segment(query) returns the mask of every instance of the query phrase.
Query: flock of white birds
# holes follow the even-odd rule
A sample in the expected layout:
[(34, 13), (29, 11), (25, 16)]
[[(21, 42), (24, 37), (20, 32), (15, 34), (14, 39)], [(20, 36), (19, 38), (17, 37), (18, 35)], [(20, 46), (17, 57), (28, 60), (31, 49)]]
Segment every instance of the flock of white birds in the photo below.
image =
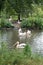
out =
[(21, 27), (18, 31), (18, 34), (19, 38), (27, 38), (25, 37), (29, 38), (31, 35), (31, 31), (29, 30), (26, 31), (28, 32), (22, 32), (22, 31)]
[[(26, 31), (28, 32), (22, 32), (22, 31), (21, 27), (18, 31), (18, 34), (20, 38), (24, 38), (22, 37), (26, 38), (25, 37), (29, 38), (31, 35), (31, 31), (29, 30)], [(16, 48), (23, 48), (27, 45), (25, 43), (21, 43), (21, 45), (19, 41), (17, 41), (16, 44)]]

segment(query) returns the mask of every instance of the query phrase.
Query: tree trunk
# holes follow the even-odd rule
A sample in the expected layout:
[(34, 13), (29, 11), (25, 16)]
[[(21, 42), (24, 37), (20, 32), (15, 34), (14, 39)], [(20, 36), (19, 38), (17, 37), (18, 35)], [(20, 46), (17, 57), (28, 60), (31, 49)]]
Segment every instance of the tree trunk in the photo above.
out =
[(20, 22), (20, 14), (18, 14), (18, 19)]

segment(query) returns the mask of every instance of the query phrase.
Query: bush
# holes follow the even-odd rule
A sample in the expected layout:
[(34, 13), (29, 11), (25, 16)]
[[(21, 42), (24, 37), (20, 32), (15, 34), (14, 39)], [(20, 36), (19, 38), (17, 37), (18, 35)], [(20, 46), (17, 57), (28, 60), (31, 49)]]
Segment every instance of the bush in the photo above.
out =
[(43, 29), (43, 19), (38, 17), (29, 17), (28, 19), (22, 20), (21, 27), (24, 28), (35, 29)]
[(7, 28), (14, 27), (10, 21), (9, 23), (9, 21), (6, 17), (6, 13), (1, 12), (3, 13), (0, 15), (2, 15), (1, 20), (1, 24), (0, 22), (1, 28)]
[(10, 22), (6, 19), (2, 18), (1, 20), (1, 24), (0, 24), (3, 29), (5, 27), (8, 28), (12, 27), (12, 23)]
[(23, 20), (21, 24), (21, 27), (26, 28), (27, 28), (31, 27), (31, 23), (29, 22), (27, 21), (29, 20)]
[(25, 56), (30, 58), (31, 56), (31, 49), (29, 45), (27, 44), (24, 49), (24, 56)]
[(36, 28), (41, 29), (43, 29), (43, 19), (41, 18), (37, 18), (34, 23)]

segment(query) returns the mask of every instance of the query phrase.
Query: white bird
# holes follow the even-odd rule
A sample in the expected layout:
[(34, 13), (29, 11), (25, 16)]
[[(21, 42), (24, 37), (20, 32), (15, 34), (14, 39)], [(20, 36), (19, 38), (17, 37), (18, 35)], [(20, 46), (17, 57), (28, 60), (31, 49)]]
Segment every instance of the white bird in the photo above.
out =
[(9, 21), (12, 21), (12, 16), (10, 16)]
[(29, 30), (27, 30), (27, 34), (31, 34), (31, 31)]
[(18, 40), (16, 43), (16, 48), (23, 48), (27, 45), (24, 43), (22, 43), (20, 44)]
[(26, 33), (27, 37), (27, 38), (31, 37), (31, 31), (29, 30), (27, 30), (27, 35)]
[(16, 23), (20, 24), (22, 23), (18, 20), (18, 22)]
[(20, 38), (24, 38), (27, 37), (27, 38), (31, 36), (31, 31), (29, 30), (26, 31), (28, 32), (22, 32), (22, 31), (21, 27), (18, 31), (19, 36)]
[(22, 33), (22, 29), (21, 28), (17, 31), (20, 33)]

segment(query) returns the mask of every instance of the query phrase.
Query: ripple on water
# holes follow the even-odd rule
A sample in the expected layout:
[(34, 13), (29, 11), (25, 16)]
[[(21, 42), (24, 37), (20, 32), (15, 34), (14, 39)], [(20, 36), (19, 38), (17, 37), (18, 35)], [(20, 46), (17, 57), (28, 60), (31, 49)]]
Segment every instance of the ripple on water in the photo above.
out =
[(36, 34), (34, 38), (32, 40), (32, 44), (33, 42), (32, 47), (32, 51), (36, 53), (37, 52), (41, 54), (43, 54), (43, 32), (39, 32), (41, 33)]

